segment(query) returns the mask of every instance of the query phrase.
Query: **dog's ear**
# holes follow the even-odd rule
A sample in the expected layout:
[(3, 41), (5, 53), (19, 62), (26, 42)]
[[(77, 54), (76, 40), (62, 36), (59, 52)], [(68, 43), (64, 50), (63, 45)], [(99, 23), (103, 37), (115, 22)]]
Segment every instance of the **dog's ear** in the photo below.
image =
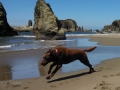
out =
[(44, 54), (48, 53), (51, 53), (52, 49), (50, 49)]
[(50, 56), (53, 56), (54, 54), (54, 50), (52, 49), (50, 49), (44, 54), (49, 53), (50, 53)]

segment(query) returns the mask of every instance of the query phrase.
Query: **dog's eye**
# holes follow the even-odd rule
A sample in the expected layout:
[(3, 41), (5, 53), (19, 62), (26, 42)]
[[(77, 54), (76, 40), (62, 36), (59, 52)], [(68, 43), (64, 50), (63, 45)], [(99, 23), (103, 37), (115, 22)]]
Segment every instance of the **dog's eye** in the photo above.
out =
[(44, 59), (46, 59), (45, 55), (43, 58)]

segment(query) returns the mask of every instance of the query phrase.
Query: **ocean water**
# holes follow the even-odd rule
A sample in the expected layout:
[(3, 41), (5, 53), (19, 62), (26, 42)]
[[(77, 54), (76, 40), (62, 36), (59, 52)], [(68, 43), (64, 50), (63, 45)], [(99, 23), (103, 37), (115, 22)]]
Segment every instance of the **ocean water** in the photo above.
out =
[[(81, 43), (81, 42), (85, 43), (85, 41), (83, 39), (79, 40), (76, 39), (76, 40), (69, 38), (66, 39), (68, 40), (35, 40), (35, 37), (32, 32), (22, 32), (18, 33), (20, 34), (19, 36), (7, 37), (0, 37), (0, 52), (10, 51), (21, 50), (33, 49), (42, 48), (54, 47), (58, 45), (71, 46), (73, 46), (74, 47), (76, 43)], [(81, 35), (85, 35), (94, 34), (96, 33), (84, 33), (80, 32), (72, 33), (68, 32), (67, 34), (66, 32), (66, 36), (72, 36), (77, 35), (75, 36)], [(70, 43), (72, 44), (69, 44)]]
[[(95, 33), (80, 33), (82, 32), (72, 33), (70, 32), (66, 33), (67, 39), (65, 40), (36, 40), (34, 39), (35, 37), (32, 32), (21, 32), (19, 36), (7, 37), (0, 37), (0, 52), (5, 52), (6, 56), (1, 53), (0, 54), (1, 58), (0, 69), (0, 80), (4, 80), (19, 79), (30, 78), (43, 76), (47, 76), (47, 69), (50, 67), (43, 67), (38, 63), (41, 61), (44, 54), (44, 51), (42, 55), (41, 56), (38, 52), (37, 55), (35, 52), (37, 51), (31, 52), (31, 55), (27, 54), (23, 55), (21, 54), (25, 54), (22, 51), (30, 50), (45, 49), (54, 47), (58, 45), (61, 45), (69, 48), (81, 48), (79, 49), (88, 48), (93, 46), (97, 46), (97, 47), (94, 51), (90, 52), (87, 53), (90, 63), (94, 66), (95, 66), (105, 60), (111, 59), (113, 58), (120, 57), (120, 52), (119, 54), (120, 48), (119, 46), (104, 46), (98, 45), (98, 42), (93, 42), (88, 38), (70, 38), (73, 36), (93, 35), (98, 35)], [(82, 69), (89, 68), (78, 61), (76, 61), (69, 64), (65, 65), (60, 69), (59, 73), (64, 73), (81, 70)], [(11, 54), (18, 55), (17, 58), (15, 58), (10, 56)], [(1, 69), (6, 69), (7, 67), (7, 70), (5, 71)], [(15, 51), (18, 51), (17, 54), (16, 53)], [(10, 78), (3, 77), (6, 76)], [(11, 53), (7, 53), (7, 52), (9, 52)]]

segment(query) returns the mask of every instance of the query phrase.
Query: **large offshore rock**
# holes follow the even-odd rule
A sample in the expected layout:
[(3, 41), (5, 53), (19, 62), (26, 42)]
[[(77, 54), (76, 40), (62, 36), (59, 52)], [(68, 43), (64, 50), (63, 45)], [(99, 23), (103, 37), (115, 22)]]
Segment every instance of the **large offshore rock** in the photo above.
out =
[(61, 25), (59, 21), (55, 15), (54, 14), (49, 4), (47, 3), (43, 0), (38, 0), (35, 7), (34, 18), (34, 23), (33, 32), (35, 33), (36, 39), (41, 39), (48, 40), (53, 39), (55, 40), (60, 39), (60, 40), (62, 39), (66, 39), (65, 34), (63, 30), (60, 30)]
[(18, 35), (18, 33), (17, 32), (12, 29), (14, 28), (11, 28), (7, 21), (6, 15), (7, 15), (6, 11), (3, 6), (1, 2), (0, 3), (0, 36), (9, 36)]

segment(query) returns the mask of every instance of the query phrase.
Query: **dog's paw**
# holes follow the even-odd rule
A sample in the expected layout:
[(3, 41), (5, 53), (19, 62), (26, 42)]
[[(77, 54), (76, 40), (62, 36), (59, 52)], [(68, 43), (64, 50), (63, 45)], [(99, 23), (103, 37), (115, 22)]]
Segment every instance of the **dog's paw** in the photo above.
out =
[(45, 78), (47, 79), (48, 80), (52, 77), (49, 76)]
[(55, 74), (52, 74), (47, 77), (46, 78), (47, 80), (51, 79), (54, 75)]

